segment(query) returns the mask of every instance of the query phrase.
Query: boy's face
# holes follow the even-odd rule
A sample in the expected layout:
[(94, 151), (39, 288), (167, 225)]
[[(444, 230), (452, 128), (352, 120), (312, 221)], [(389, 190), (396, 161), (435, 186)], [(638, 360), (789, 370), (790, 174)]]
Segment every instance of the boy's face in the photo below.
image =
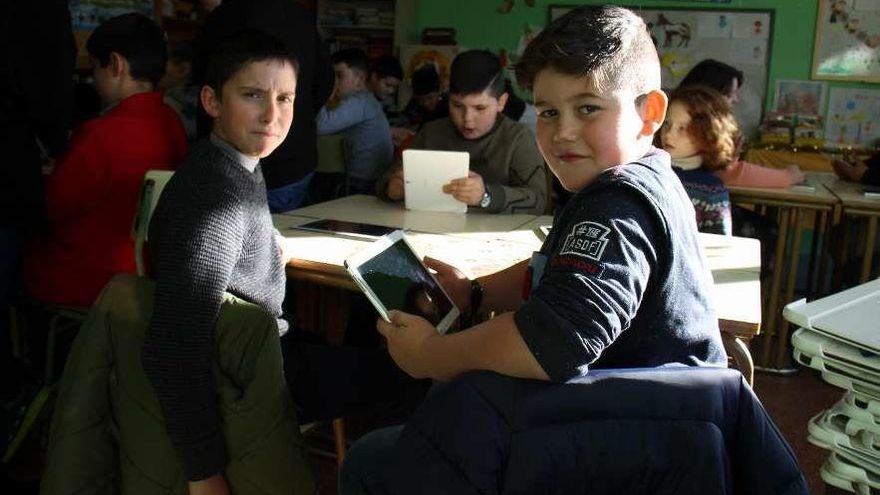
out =
[(358, 70), (354, 70), (345, 63), (342, 62), (334, 64), (335, 82), (335, 93), (338, 98), (343, 99), (357, 92), (366, 88), (365, 82), (366, 78), (364, 73)]
[(296, 79), (293, 67), (289, 63), (276, 60), (267, 60), (248, 63), (232, 76), (222, 87), (222, 98), (206, 85), (202, 90), (202, 102), (208, 114), (215, 119), (213, 132), (228, 142), (245, 155), (256, 158), (262, 158), (269, 155), (285, 139), (293, 120)]
[(487, 89), (480, 93), (464, 95), (458, 94), (449, 94), (449, 109), (450, 117), (457, 129), (465, 139), (472, 140), (479, 139), (488, 133), (494, 126), (499, 113), (503, 111), (508, 96), (506, 92), (496, 99)]
[(370, 77), (370, 88), (379, 100), (389, 99), (394, 96), (400, 84), (401, 80), (390, 76), (381, 78), (374, 72)]
[(678, 159), (690, 157), (698, 154), (698, 150), (688, 130), (691, 120), (689, 112), (686, 106), (680, 102), (674, 102), (670, 104), (664, 124), (661, 128), (660, 135), (663, 149), (668, 152), (673, 159)]
[[(642, 116), (642, 110), (636, 103), (637, 95), (632, 91), (598, 89), (590, 76), (575, 77), (547, 68), (538, 73), (533, 86), (533, 93), (538, 117), (536, 129), (538, 145), (546, 161), (565, 189), (574, 192), (580, 191), (605, 170), (614, 166), (628, 163), (642, 157), (649, 147), (652, 130), (645, 129), (648, 125)], [(665, 97), (663, 101), (659, 124), (662, 120), (662, 112), (665, 108)]]

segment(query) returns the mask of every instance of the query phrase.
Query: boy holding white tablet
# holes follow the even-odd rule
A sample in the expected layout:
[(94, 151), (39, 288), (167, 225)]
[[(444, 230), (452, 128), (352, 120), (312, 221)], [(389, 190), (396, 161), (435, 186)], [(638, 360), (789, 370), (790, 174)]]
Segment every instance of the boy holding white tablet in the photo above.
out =
[[(660, 64), (646, 25), (638, 15), (621, 7), (579, 7), (549, 24), (527, 47), (516, 69), (520, 84), (533, 91), (538, 114), (537, 133), (538, 146), (561, 184), (575, 195), (555, 218), (547, 240), (531, 260), (472, 282), (450, 266), (428, 259), (426, 263), (437, 271), (439, 281), (463, 313), (496, 310), (500, 315), (458, 333), (441, 335), (423, 318), (393, 311), (389, 323), (379, 319), (376, 327), (387, 339), (389, 352), (400, 367), (413, 376), (449, 380), (473, 370), (490, 370), (507, 376), (562, 382), (590, 373), (593, 368), (625, 368), (666, 366), (726, 366), (727, 360), (710, 296), (712, 279), (698, 243), (692, 204), (671, 167), (669, 154), (652, 146), (653, 135), (664, 121), (668, 97), (660, 90)], [(340, 494), (381, 492), (372, 482), (400, 430), (378, 430), (354, 444), (340, 475)]]
[[(524, 126), (504, 116), (502, 112), (508, 99), (501, 65), (496, 55), (484, 50), (471, 50), (458, 55), (452, 63), (450, 78), (449, 117), (428, 122), (416, 136), (408, 149), (469, 152), (470, 156), (470, 172), (468, 176), (454, 180), (443, 189), (464, 204), (493, 213), (543, 214), (546, 202), (547, 179), (544, 161), (534, 142), (534, 138)], [(384, 199), (396, 201), (404, 199), (403, 173), (401, 167), (393, 167), (377, 183), (377, 194)]]

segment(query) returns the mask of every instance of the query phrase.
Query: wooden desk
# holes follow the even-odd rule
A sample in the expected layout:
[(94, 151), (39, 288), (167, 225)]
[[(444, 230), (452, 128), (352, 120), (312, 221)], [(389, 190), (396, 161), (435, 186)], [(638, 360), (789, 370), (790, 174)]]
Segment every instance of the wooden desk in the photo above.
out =
[(362, 195), (354, 195), (294, 210), (285, 214), (316, 219), (330, 219), (374, 224), (415, 231), (439, 234), (467, 234), (479, 238), (501, 238), (504, 234), (535, 218), (537, 216), (520, 214), (512, 215), (490, 214), (474, 208), (466, 214), (416, 211), (405, 210), (401, 203), (389, 203), (372, 196)]
[[(288, 268), (288, 276), (294, 279), (354, 291), (359, 290), (343, 267), (343, 261), (370, 242), (340, 235), (314, 233), (290, 228), (320, 218), (367, 222), (397, 227), (412, 224), (407, 217), (417, 212), (407, 212), (398, 205), (385, 203), (375, 204), (375, 198), (355, 196), (297, 210), (284, 215), (273, 215), (274, 224), (285, 237), (297, 239), (294, 256)], [(714, 278), (713, 295), (721, 329), (732, 344), (740, 369), (751, 383), (753, 367), (746, 343), (760, 332), (761, 320), (760, 271), (760, 242), (754, 239), (707, 234), (700, 234), (699, 239)], [(540, 226), (553, 224), (550, 216), (516, 216), (528, 217), (525, 222), (505, 215), (476, 215), (464, 223), (465, 227), (475, 228), (478, 224), (488, 229), (483, 232), (465, 229), (449, 234), (422, 232), (408, 232), (408, 238), (420, 255), (427, 255), (454, 265), (473, 278), (497, 272), (528, 258), (543, 243), (534, 231)], [(448, 214), (433, 214), (419, 213), (416, 222), (429, 222), (432, 214), (442, 219)]]
[[(874, 247), (876, 241), (878, 218), (880, 214), (880, 199), (864, 197), (861, 184), (840, 180), (826, 182), (825, 187), (834, 194), (840, 201), (843, 215), (847, 217), (863, 217), (868, 220), (863, 247), (863, 256), (859, 282), (864, 284), (870, 277), (872, 272)], [(845, 253), (846, 240), (848, 236), (847, 222), (843, 222), (844, 234), (842, 240), (841, 254)], [(841, 264), (845, 261), (843, 255), (837, 259)]]
[[(814, 234), (808, 273), (808, 287), (812, 285), (814, 267), (822, 274), (822, 262), (827, 251), (827, 243), (824, 238), (838, 203), (837, 197), (830, 193), (824, 185), (835, 180), (834, 173), (808, 172), (806, 181), (812, 186), (812, 190), (804, 190), (796, 186), (784, 189), (729, 187), (731, 202), (766, 207), (773, 207), (778, 210), (779, 234), (775, 244), (775, 260), (770, 285), (764, 293), (769, 295), (769, 301), (765, 308), (764, 322), (763, 351), (758, 364), (764, 368), (781, 370), (786, 367), (785, 353), (789, 327), (781, 317), (782, 304), (793, 300), (803, 229), (802, 221), (809, 214), (814, 215)], [(778, 336), (778, 343), (774, 358), (771, 362), (771, 339), (773, 335)], [(783, 293), (782, 279), (786, 279)]]
[(803, 171), (832, 172), (831, 161), (823, 154), (813, 151), (800, 151), (796, 152), (789, 150), (747, 149), (745, 157), (746, 161), (765, 166), (777, 168), (784, 168), (790, 165), (798, 165)]

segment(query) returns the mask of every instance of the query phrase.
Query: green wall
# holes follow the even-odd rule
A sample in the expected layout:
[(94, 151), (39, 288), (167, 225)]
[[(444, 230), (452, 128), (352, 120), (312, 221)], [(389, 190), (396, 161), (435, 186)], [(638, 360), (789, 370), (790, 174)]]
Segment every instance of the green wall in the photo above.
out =
[[(548, 19), (548, 6), (553, 5), (603, 4), (611, 3), (634, 7), (656, 8), (673, 7), (700, 8), (716, 8), (720, 10), (774, 10), (774, 20), (770, 59), (768, 88), (765, 108), (769, 107), (772, 102), (776, 79), (799, 79), (808, 80), (810, 76), (818, 0), (735, 0), (727, 4), (717, 4), (682, 1), (658, 0), (627, 1), (623, 2), (587, 0), (566, 2), (562, 1), (534, 0), (534, 7), (528, 7), (524, 0), (514, 0), (514, 7), (507, 15), (496, 12), (502, 0), (418, 0), (415, 18), (418, 33), (425, 27), (451, 27), (456, 29), (458, 42), (469, 48), (485, 48), (496, 52), (502, 48), (510, 50), (514, 48), (525, 25), (545, 26)], [(879, 84), (844, 83), (827, 81), (828, 87), (854, 87), (879, 88)]]

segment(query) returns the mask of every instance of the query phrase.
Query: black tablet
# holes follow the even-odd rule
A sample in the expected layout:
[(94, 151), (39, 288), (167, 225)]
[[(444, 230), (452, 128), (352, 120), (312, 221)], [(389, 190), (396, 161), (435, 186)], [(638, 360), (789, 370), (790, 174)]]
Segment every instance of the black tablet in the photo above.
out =
[(395, 231), (396, 228), (371, 224), (329, 219), (321, 219), (297, 226), (292, 227), (295, 229), (322, 232), (338, 233), (360, 237), (375, 238), (381, 237)]
[(438, 332), (445, 333), (459, 315), (458, 309), (430, 271), (423, 263), (407, 241), (402, 231), (398, 230), (377, 240), (351, 258), (345, 261), (346, 268), (383, 319), (390, 321), (388, 315), (391, 310), (398, 310), (424, 317), (437, 328)]

